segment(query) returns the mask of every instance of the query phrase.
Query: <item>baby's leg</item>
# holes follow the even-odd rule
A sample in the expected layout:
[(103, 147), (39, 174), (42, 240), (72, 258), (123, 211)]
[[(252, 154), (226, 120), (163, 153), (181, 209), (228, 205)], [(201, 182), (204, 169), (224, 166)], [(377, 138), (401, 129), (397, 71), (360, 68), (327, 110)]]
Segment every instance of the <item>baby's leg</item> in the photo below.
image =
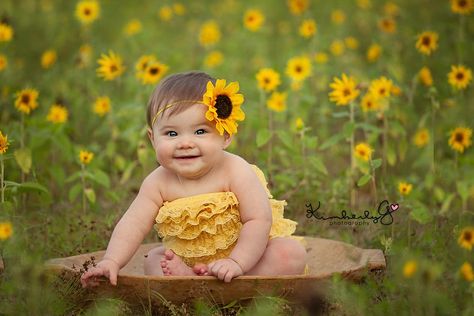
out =
[(305, 249), (299, 241), (286, 237), (278, 237), (270, 240), (262, 257), (253, 268), (245, 273), (245, 275), (290, 275), (303, 274), (307, 258), (307, 254)]
[(160, 276), (164, 275), (160, 262), (164, 259), (165, 249), (166, 251), (165, 247), (161, 246), (160, 247), (154, 248), (148, 252), (149, 253), (145, 256), (144, 265), (144, 271), (145, 275), (155, 275)]

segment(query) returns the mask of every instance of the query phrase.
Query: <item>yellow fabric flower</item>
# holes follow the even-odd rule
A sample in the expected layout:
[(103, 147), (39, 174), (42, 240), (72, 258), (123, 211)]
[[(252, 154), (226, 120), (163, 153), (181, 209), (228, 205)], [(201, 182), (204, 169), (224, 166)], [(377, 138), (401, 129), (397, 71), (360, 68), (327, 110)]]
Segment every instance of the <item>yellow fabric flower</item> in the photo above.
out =
[(327, 54), (323, 52), (319, 52), (315, 54), (314, 58), (316, 62), (316, 63), (321, 64), (325, 64), (327, 63), (329, 59), (328, 54)]
[(46, 69), (51, 67), (56, 62), (57, 58), (57, 54), (55, 50), (48, 50), (44, 52), (41, 57), (41, 66)]
[(348, 104), (354, 100), (360, 94), (360, 90), (356, 86), (356, 81), (352, 77), (348, 77), (343, 72), (341, 79), (334, 77), (334, 81), (330, 84), (330, 88), (332, 88), (332, 92), (329, 93), (330, 100), (334, 102), (339, 106), (343, 106)]
[(334, 40), (330, 45), (329, 49), (334, 56), (339, 56), (343, 54), (345, 50), (345, 46), (343, 41), (339, 40)]
[(150, 63), (143, 74), (142, 81), (143, 84), (154, 84), (157, 82), (165, 75), (169, 68), (168, 66), (157, 61)]
[(118, 55), (111, 51), (109, 51), (109, 55), (102, 54), (100, 59), (97, 61), (100, 66), (98, 67), (96, 71), (99, 77), (101, 77), (105, 80), (113, 80), (120, 76), (124, 72), (125, 68), (122, 61), (122, 58)]
[(272, 110), (276, 112), (282, 112), (286, 110), (286, 105), (287, 93), (273, 92), (270, 97), (267, 101), (267, 107)]
[(472, 143), (471, 140), (472, 134), (472, 130), (469, 128), (462, 127), (458, 127), (452, 131), (451, 132), (450, 138), (448, 143), (451, 147), (452, 149), (461, 153), (463, 153), (466, 148), (470, 147)]
[(373, 150), (367, 143), (360, 143), (356, 145), (354, 151), (355, 156), (360, 159), (365, 161), (369, 161), (371, 158)]
[(430, 137), (430, 135), (427, 129), (425, 128), (421, 128), (423, 129), (418, 130), (414, 136), (413, 138), (413, 142), (416, 146), (420, 148), (425, 146), (428, 144)]
[(10, 238), (13, 233), (13, 230), (11, 222), (0, 222), (0, 240), (6, 240)]
[(206, 57), (204, 62), (207, 67), (213, 68), (218, 66), (222, 64), (223, 62), (224, 57), (222, 53), (219, 51), (211, 51)]
[(455, 13), (463, 15), (468, 15), (472, 12), (474, 7), (474, 3), (473, 0), (450, 0), (451, 4), (451, 9), (453, 13)]
[(245, 115), (241, 108), (241, 104), (244, 102), (244, 98), (242, 94), (237, 94), (239, 87), (238, 82), (231, 82), (226, 86), (226, 79), (217, 79), (215, 86), (210, 80), (207, 84), (207, 89), (203, 97), (203, 103), (208, 106), (208, 110), (206, 113), (206, 118), (210, 121), (214, 121), (216, 124), (216, 128), (221, 135), (223, 135), (224, 131), (231, 135), (237, 132), (238, 125), (235, 121), (242, 121), (245, 119)]
[(453, 86), (454, 88), (459, 90), (464, 89), (469, 85), (472, 79), (472, 72), (469, 68), (462, 65), (451, 65), (451, 70), (448, 74), (448, 78), (449, 84)]
[(90, 0), (86, 1), (81, 1), (77, 4), (75, 14), (81, 23), (85, 24), (89, 24), (96, 20), (100, 15), (100, 6), (98, 2), (93, 0)]
[(374, 43), (370, 45), (367, 51), (367, 56), (366, 54), (367, 59), (369, 62), (373, 62), (377, 60), (380, 56), (382, 52), (382, 47), (379, 45)]
[(425, 66), (419, 71), (418, 76), (420, 81), (426, 86), (428, 86), (428, 87), (433, 85), (433, 80), (431, 72), (429, 68)]
[(55, 124), (60, 124), (66, 122), (68, 118), (68, 111), (64, 106), (57, 104), (53, 104), (55, 105), (52, 105), (47, 116), (47, 121), (51, 122)]
[(243, 20), (244, 26), (248, 29), (253, 32), (258, 31), (261, 27), (265, 20), (265, 17), (261, 11), (256, 9), (250, 9), (245, 12)]
[(161, 20), (164, 21), (169, 21), (172, 19), (173, 15), (173, 10), (171, 7), (167, 6), (162, 6), (164, 7), (161, 7), (158, 14)]
[(377, 98), (375, 98), (372, 94), (368, 93), (366, 94), (365, 94), (361, 101), (361, 104), (360, 104), (363, 111), (364, 112), (369, 112), (376, 111), (380, 110), (381, 106)]
[(350, 37), (346, 37), (344, 40), (345, 45), (350, 49), (354, 50), (358, 48), (359, 46), (359, 42), (355, 37), (349, 36)]
[(130, 36), (132, 36), (138, 33), (142, 30), (142, 23), (137, 19), (132, 19), (125, 25), (124, 30), (125, 35)]
[(199, 37), (200, 44), (205, 47), (211, 46), (219, 42), (221, 35), (219, 28), (219, 27), (215, 21), (211, 20), (209, 20), (201, 26)]
[(2, 54), (0, 54), (0, 71), (2, 71), (6, 68), (8, 64), (8, 60), (6, 56)]
[(300, 15), (309, 8), (309, 0), (288, 0), (288, 6), (290, 10), (290, 12), (294, 15)]
[(8, 141), (8, 137), (7, 135), (3, 135), (1, 131), (0, 132), (0, 154), (5, 154), (8, 149), (8, 148), (10, 144)]
[(439, 35), (435, 32), (429, 31), (425, 31), (419, 35), (416, 43), (416, 47), (420, 53), (427, 55), (429, 55), (437, 49), (438, 45), (438, 41)]
[(468, 262), (464, 262), (459, 271), (460, 275), (467, 281), (471, 282), (474, 281), (474, 276), (473, 269), (470, 263)]
[(341, 24), (345, 22), (346, 16), (344, 12), (345, 11), (339, 10), (333, 10), (331, 13), (331, 19), (334, 24)]
[(471, 250), (473, 245), (474, 245), (474, 227), (470, 226), (463, 228), (463, 229), (458, 239), (458, 244), (463, 248), (468, 249), (466, 250)]
[(384, 32), (387, 33), (391, 34), (396, 32), (396, 23), (394, 19), (390, 17), (386, 17), (379, 20), (378, 25), (379, 29)]
[(374, 97), (377, 99), (381, 99), (385, 98), (390, 97), (392, 88), (393, 86), (393, 82), (389, 79), (388, 79), (384, 76), (381, 77), (372, 81), (369, 87), (369, 93)]
[(7, 42), (11, 41), (12, 38), (14, 33), (13, 28), (9, 25), (5, 23), (1, 22), (0, 23), (0, 42)]
[(79, 154), (79, 158), (81, 163), (84, 164), (89, 164), (92, 160), (94, 156), (94, 153), (85, 150), (81, 150)]
[(316, 22), (312, 19), (305, 19), (300, 25), (299, 29), (299, 33), (302, 37), (307, 38), (309, 38), (316, 34), (317, 29)]
[(414, 275), (417, 270), (418, 265), (416, 261), (414, 260), (410, 260), (405, 263), (403, 269), (403, 276), (406, 278), (410, 278)]
[(301, 57), (295, 57), (290, 59), (287, 64), (286, 69), (286, 73), (292, 80), (297, 81), (301, 81), (305, 79), (309, 76), (311, 75), (312, 69), (310, 59), (307, 57), (303, 56)]
[(264, 69), (260, 69), (258, 73), (256, 74), (256, 78), (258, 82), (258, 87), (263, 90), (267, 92), (270, 92), (274, 90), (281, 84), (280, 77), (279, 73), (274, 70), (270, 68), (262, 68)]
[(406, 195), (410, 194), (411, 191), (413, 186), (412, 185), (412, 184), (405, 182), (399, 182), (398, 185), (398, 189), (400, 194), (402, 195)]
[(111, 108), (111, 102), (109, 97), (107, 96), (97, 97), (94, 103), (94, 107), (93, 109), (94, 113), (95, 113), (101, 117), (110, 112)]
[(37, 101), (39, 94), (38, 90), (33, 89), (24, 89), (16, 93), (15, 107), (21, 112), (26, 114), (30, 114), (32, 110), (36, 109), (38, 107), (38, 103)]

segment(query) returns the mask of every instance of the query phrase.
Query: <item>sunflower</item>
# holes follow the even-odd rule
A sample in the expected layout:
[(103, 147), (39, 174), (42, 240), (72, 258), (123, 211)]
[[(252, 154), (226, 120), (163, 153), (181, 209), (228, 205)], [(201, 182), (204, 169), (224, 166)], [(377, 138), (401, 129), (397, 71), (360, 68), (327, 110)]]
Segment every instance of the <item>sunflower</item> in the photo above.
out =
[(309, 0), (288, 0), (288, 6), (290, 10), (291, 13), (295, 15), (300, 15), (309, 8)]
[(111, 51), (109, 51), (109, 55), (102, 54), (100, 59), (97, 61), (100, 66), (96, 70), (99, 77), (101, 77), (105, 80), (113, 80), (118, 77), (123, 73), (125, 68), (123, 65), (122, 58), (118, 55)]
[(256, 78), (258, 82), (258, 87), (263, 90), (267, 92), (270, 92), (274, 90), (281, 84), (280, 77), (279, 73), (274, 70), (270, 68), (262, 68), (264, 69), (260, 69), (258, 73), (256, 74)]
[(412, 188), (412, 184), (411, 184), (404, 182), (399, 182), (398, 185), (398, 189), (400, 194), (403, 195), (407, 195), (411, 192)]
[(215, 44), (220, 40), (221, 35), (218, 24), (214, 21), (213, 20), (209, 20), (201, 26), (199, 37), (200, 44), (205, 47), (214, 45)]
[(89, 164), (92, 160), (94, 156), (94, 153), (85, 150), (81, 150), (79, 154), (79, 159), (82, 164)]
[(471, 142), (472, 130), (469, 128), (462, 127), (458, 127), (452, 131), (450, 137), (449, 142), (448, 142), (452, 149), (457, 151), (461, 153), (463, 153), (465, 149), (469, 147), (473, 143)]
[(343, 41), (339, 40), (334, 40), (330, 45), (329, 49), (334, 56), (339, 56), (343, 54), (345, 50), (345, 46)]
[(360, 104), (363, 111), (364, 112), (378, 111), (381, 107), (380, 103), (379, 103), (377, 98), (375, 98), (372, 94), (368, 93), (366, 94), (365, 94), (361, 101), (361, 104)]
[(382, 47), (379, 45), (374, 43), (368, 48), (366, 57), (369, 62), (373, 62), (377, 60), (380, 56), (382, 52)]
[(355, 37), (349, 36), (350, 37), (346, 37), (344, 40), (345, 45), (350, 49), (354, 50), (358, 48), (359, 46), (359, 42)]
[(46, 69), (51, 67), (56, 61), (57, 59), (57, 54), (55, 50), (48, 50), (44, 52), (41, 57), (41, 66)]
[(0, 23), (0, 42), (6, 42), (11, 41), (12, 38), (14, 33), (13, 28), (9, 25), (5, 23), (1, 22)]
[(463, 248), (468, 249), (466, 250), (471, 250), (473, 245), (474, 245), (474, 227), (470, 226), (471, 227), (466, 227), (462, 230), (460, 235), (458, 239), (458, 244)]
[(420, 53), (427, 55), (429, 55), (437, 49), (438, 45), (438, 41), (439, 35), (435, 32), (429, 31), (425, 31), (419, 35), (416, 43), (416, 47)]
[(301, 117), (297, 117), (294, 122), (296, 130), (302, 130), (304, 126), (304, 122), (302, 118)]
[(96, 20), (99, 17), (100, 13), (100, 6), (98, 2), (93, 0), (88, 0), (86, 1), (81, 1), (77, 4), (75, 14), (81, 23), (85, 24), (89, 24)]
[(183, 4), (179, 3), (175, 3), (174, 5), (173, 3), (173, 9), (175, 14), (181, 16), (185, 14), (186, 10), (185, 6)]
[(24, 89), (16, 93), (15, 107), (21, 112), (22, 112), (26, 114), (30, 114), (30, 112), (38, 107), (37, 98), (38, 100), (39, 93), (37, 90), (33, 89)]
[(132, 19), (126, 24), (123, 31), (125, 35), (130, 36), (132, 36), (138, 33), (142, 30), (142, 23), (137, 19)]
[(138, 79), (142, 79), (149, 64), (156, 62), (156, 57), (153, 55), (142, 55), (136, 63), (135, 66), (136, 72), (136, 76)]
[(473, 0), (450, 0), (451, 4), (451, 9), (453, 13), (457, 13), (463, 15), (467, 15), (471, 13), (474, 7)]
[(333, 10), (331, 13), (331, 19), (334, 24), (341, 24), (345, 22), (346, 17), (345, 13), (341, 10)]
[(316, 33), (317, 29), (316, 22), (312, 19), (305, 19), (300, 25), (299, 29), (299, 33), (302, 37), (306, 38), (310, 38), (311, 37)]
[(149, 64), (144, 72), (142, 79), (142, 83), (145, 84), (153, 84), (159, 81), (168, 70), (168, 66), (157, 61), (156, 61)]
[(102, 117), (103, 116), (109, 112), (110, 112), (111, 108), (111, 102), (109, 97), (107, 96), (97, 97), (94, 103), (94, 107), (93, 109), (94, 113)]
[(220, 51), (211, 51), (206, 57), (204, 61), (205, 65), (208, 67), (213, 68), (222, 64), (224, 56), (223, 55)]
[(427, 129), (426, 128), (422, 128), (416, 132), (413, 138), (413, 142), (416, 146), (420, 148), (426, 146), (428, 143), (430, 139), (430, 135)]
[(394, 19), (390, 17), (386, 17), (379, 20), (378, 25), (379, 29), (384, 32), (390, 34), (395, 33), (396, 29), (396, 23)]
[(354, 151), (356, 157), (360, 159), (365, 161), (369, 161), (371, 158), (373, 150), (367, 143), (360, 143), (356, 145)]
[(297, 81), (301, 81), (305, 79), (309, 76), (311, 75), (311, 71), (312, 71), (310, 59), (307, 57), (304, 56), (300, 57), (295, 57), (289, 60), (287, 64), (286, 71), (286, 73), (292, 80)]
[(7, 150), (9, 146), (8, 137), (7, 135), (3, 135), (1, 131), (0, 132), (0, 154), (4, 154)]
[(356, 86), (356, 81), (352, 77), (348, 77), (343, 72), (341, 79), (334, 77), (334, 81), (330, 85), (332, 91), (329, 95), (331, 101), (336, 102), (336, 105), (341, 106), (347, 105), (355, 99), (356, 99), (360, 92), (360, 91)]
[(6, 56), (2, 54), (0, 54), (0, 71), (2, 71), (6, 68), (8, 64), (8, 60)]
[(260, 29), (265, 20), (265, 17), (261, 11), (256, 9), (250, 9), (245, 12), (243, 20), (244, 26), (251, 31), (255, 32), (256, 31)]
[(173, 11), (171, 7), (169, 6), (164, 6), (162, 7), (161, 7), (158, 13), (159, 16), (162, 21), (169, 21), (172, 19), (173, 15)]
[(467, 281), (471, 281), (470, 282), (474, 281), (474, 276), (473, 269), (470, 263), (466, 262), (464, 262), (459, 271), (460, 275)]
[(68, 118), (68, 111), (63, 105), (59, 104), (56, 104), (52, 105), (47, 116), (47, 121), (51, 122), (55, 124), (60, 124), (66, 122)]
[(388, 97), (390, 97), (392, 88), (393, 86), (393, 82), (389, 79), (388, 79), (384, 76), (381, 77), (372, 81), (369, 87), (369, 93), (373, 95), (376, 99), (382, 99)]
[(238, 82), (231, 82), (226, 86), (226, 79), (217, 79), (215, 86), (210, 80), (207, 84), (207, 89), (203, 97), (203, 103), (207, 105), (208, 109), (206, 113), (206, 118), (210, 121), (215, 121), (218, 132), (222, 135), (226, 132), (230, 135), (237, 133), (237, 129), (238, 125), (235, 121), (242, 121), (245, 119), (245, 115), (241, 108), (244, 98), (242, 94), (237, 94), (239, 87)]
[(317, 52), (314, 57), (315, 61), (319, 64), (326, 64), (328, 61), (329, 57), (327, 53), (321, 52)]
[(462, 65), (451, 65), (451, 70), (448, 74), (448, 80), (451, 85), (455, 88), (459, 90), (464, 89), (469, 85), (471, 80), (472, 80), (472, 73), (471, 69)]
[(406, 278), (410, 278), (414, 275), (417, 270), (418, 265), (416, 261), (414, 260), (410, 260), (405, 263), (403, 269), (403, 276)]
[(286, 105), (287, 93), (273, 92), (270, 97), (267, 101), (267, 107), (272, 110), (276, 112), (282, 112), (286, 110)]
[(0, 222), (0, 240), (6, 240), (10, 238), (13, 232), (13, 230), (11, 222)]
[(428, 87), (433, 85), (433, 80), (431, 72), (429, 68), (425, 66), (419, 71), (418, 75), (419, 79), (424, 85)]

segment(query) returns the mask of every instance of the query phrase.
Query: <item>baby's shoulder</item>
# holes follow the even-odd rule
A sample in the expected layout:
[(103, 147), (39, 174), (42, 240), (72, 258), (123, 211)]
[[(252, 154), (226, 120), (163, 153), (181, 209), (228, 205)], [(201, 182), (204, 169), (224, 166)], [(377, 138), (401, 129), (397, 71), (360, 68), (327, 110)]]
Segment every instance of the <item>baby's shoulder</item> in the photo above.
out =
[(240, 172), (247, 170), (251, 170), (251, 164), (250, 164), (243, 158), (235, 154), (230, 153), (226, 152), (224, 162), (224, 168), (222, 168), (228, 172), (237, 174)]
[(163, 189), (161, 186), (166, 183), (167, 177), (166, 170), (160, 166), (151, 172), (143, 181), (140, 189), (141, 193), (145, 195), (154, 200), (162, 200), (162, 195)]

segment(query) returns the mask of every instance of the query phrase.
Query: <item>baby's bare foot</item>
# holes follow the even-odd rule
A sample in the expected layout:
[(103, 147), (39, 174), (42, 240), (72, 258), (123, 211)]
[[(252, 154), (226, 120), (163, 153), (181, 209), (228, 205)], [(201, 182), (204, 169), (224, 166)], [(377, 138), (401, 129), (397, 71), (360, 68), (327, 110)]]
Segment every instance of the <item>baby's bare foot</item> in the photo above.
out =
[(196, 274), (202, 276), (209, 275), (208, 270), (208, 266), (206, 264), (202, 263), (198, 263), (194, 265), (193, 270)]
[(186, 265), (179, 256), (175, 255), (175, 254), (172, 250), (168, 249), (165, 252), (164, 258), (161, 262), (162, 272), (163, 270), (163, 275), (168, 276), (172, 275), (176, 276), (195, 275), (193, 269)]

